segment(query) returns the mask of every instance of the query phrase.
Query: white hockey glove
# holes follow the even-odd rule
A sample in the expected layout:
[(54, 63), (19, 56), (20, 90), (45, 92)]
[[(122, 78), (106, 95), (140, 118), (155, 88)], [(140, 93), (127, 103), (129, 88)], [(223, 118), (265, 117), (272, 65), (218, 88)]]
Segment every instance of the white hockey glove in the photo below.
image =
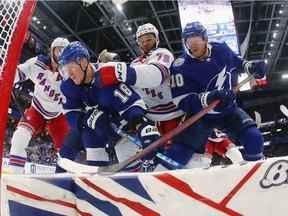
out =
[(119, 61), (120, 59), (118, 54), (117, 53), (109, 52), (108, 53), (107, 49), (105, 49), (101, 51), (98, 57), (98, 61), (101, 63), (106, 63), (112, 61)]

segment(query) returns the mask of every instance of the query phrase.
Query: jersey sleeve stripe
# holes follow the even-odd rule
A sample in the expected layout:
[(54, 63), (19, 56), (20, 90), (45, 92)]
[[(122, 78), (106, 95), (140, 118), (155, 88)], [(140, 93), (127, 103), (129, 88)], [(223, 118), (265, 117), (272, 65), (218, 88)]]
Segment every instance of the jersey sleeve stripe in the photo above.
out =
[(26, 80), (26, 75), (20, 70), (18, 70), (19, 80), (20, 82)]
[(164, 110), (171, 109), (176, 107), (176, 105), (171, 102), (169, 103), (164, 105), (160, 105), (150, 108), (151, 109), (155, 111), (159, 111)]
[(42, 62), (38, 60), (35, 62), (35, 66), (36, 65), (40, 67), (44, 70), (49, 70), (50, 69), (47, 65)]

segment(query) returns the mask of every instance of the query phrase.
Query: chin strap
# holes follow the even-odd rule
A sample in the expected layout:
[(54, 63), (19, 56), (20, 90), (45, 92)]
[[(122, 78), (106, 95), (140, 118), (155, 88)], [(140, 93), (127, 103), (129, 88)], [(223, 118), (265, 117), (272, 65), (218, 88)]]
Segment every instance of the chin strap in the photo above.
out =
[(82, 64), (77, 64), (80, 66), (81, 70), (84, 74), (84, 76), (80, 84), (80, 85), (84, 85), (82, 86), (86, 85), (85, 82), (87, 75), (87, 71), (89, 63), (88, 63), (85, 69), (83, 70), (82, 66), (80, 65)]

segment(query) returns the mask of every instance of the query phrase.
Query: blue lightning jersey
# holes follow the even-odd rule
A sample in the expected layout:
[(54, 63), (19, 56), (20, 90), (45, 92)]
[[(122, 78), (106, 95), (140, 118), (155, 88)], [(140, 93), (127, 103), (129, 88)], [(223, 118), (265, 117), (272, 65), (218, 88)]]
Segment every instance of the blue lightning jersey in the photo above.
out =
[(61, 90), (65, 96), (66, 100), (63, 105), (67, 120), (68, 120), (70, 127), (77, 130), (79, 126), (79, 121), (85, 112), (86, 107), (93, 107), (97, 106), (104, 111), (114, 115), (117, 114), (119, 117), (119, 119), (124, 119), (129, 122), (135, 118), (144, 115), (146, 107), (143, 100), (129, 87), (123, 83), (103, 88), (98, 88), (92, 84), (89, 86), (77, 85), (70, 79), (66, 79), (68, 80), (62, 82), (61, 86)]
[(172, 89), (172, 93), (175, 103), (179, 104), (180, 108), (186, 111), (185, 107), (181, 107), (181, 102), (185, 97), (192, 93), (198, 94), (200, 93), (217, 89), (233, 89), (233, 87), (237, 85), (239, 73), (244, 72), (243, 60), (234, 53), (225, 43), (220, 43), (214, 42), (208, 44), (209, 55), (206, 59), (202, 60), (194, 58), (190, 54), (186, 53), (177, 58), (174, 62), (170, 69), (172, 77), (171, 83)]

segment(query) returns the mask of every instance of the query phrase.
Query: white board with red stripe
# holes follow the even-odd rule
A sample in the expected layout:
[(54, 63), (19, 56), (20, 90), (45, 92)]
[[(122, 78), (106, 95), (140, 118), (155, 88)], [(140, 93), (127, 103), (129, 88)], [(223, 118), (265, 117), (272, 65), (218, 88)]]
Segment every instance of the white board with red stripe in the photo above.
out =
[[(283, 215), (288, 209), (286, 198), (288, 197), (288, 156), (279, 158), (274, 158), (264, 161), (224, 167), (215, 167), (207, 169), (180, 170), (176, 171), (135, 174), (128, 174), (124, 173), (111, 176), (77, 176), (69, 174), (62, 174), (41, 176), (37, 175), (31, 176), (3, 176), (1, 187), (1, 207), (2, 215), (40, 215), (40, 213), (47, 215), (116, 215), (133, 216), (142, 215), (146, 216), (161, 215), (170, 216), (205, 215), (209, 216), (228, 215), (234, 216), (243, 215), (247, 216), (252, 215)], [(8, 213), (12, 210), (13, 214)]]

